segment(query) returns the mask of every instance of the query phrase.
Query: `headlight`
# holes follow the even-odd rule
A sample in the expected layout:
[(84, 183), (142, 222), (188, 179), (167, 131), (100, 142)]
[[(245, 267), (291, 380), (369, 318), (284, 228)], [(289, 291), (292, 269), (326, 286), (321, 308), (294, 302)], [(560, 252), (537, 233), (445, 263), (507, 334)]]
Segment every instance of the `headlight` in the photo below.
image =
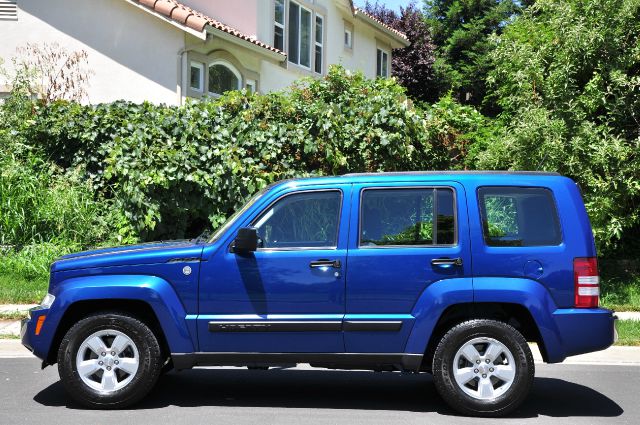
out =
[(42, 308), (50, 308), (53, 303), (56, 297), (50, 294), (48, 292), (40, 304)]

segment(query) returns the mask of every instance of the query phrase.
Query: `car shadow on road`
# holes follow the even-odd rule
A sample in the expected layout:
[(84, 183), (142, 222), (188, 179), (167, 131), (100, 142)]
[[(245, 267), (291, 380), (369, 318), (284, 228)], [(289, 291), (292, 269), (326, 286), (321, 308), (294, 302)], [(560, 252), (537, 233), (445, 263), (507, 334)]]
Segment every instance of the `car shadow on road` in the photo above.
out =
[[(456, 415), (442, 401), (437, 394), (430, 375), (426, 374), (419, 375), (384, 372), (305, 370), (272, 369), (268, 371), (237, 369), (203, 369), (169, 373), (162, 377), (150, 395), (133, 409), (159, 409), (169, 406), (195, 407), (200, 406), (259, 407), (386, 410), (422, 412), (435, 412), (445, 415)], [(615, 417), (623, 414), (623, 409), (611, 399), (597, 391), (585, 386), (554, 378), (536, 378), (531, 394), (522, 406), (510, 416), (520, 418), (529, 418), (541, 415), (553, 417)], [(80, 408), (68, 399), (59, 381), (42, 390), (34, 398), (35, 402), (48, 406), (65, 406), (73, 409)]]

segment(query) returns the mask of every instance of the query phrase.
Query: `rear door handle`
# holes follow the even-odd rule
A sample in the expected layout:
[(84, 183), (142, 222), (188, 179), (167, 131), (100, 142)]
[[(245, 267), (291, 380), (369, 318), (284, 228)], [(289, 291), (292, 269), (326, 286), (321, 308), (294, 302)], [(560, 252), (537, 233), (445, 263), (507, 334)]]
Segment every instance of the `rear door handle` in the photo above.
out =
[(330, 267), (337, 268), (335, 269), (341, 268), (341, 264), (340, 260), (330, 260), (320, 259), (322, 260), (313, 261), (310, 263), (310, 267), (313, 268), (321, 268), (326, 267), (326, 268)]
[(430, 263), (434, 266), (462, 266), (463, 262), (462, 263), (462, 258), (458, 257), (459, 258), (440, 258), (432, 259)]

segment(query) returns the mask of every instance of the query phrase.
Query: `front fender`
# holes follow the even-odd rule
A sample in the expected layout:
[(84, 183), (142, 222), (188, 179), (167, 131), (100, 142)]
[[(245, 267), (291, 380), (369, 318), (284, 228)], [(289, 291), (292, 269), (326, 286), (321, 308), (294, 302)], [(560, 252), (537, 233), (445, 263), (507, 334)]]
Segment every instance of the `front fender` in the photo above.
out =
[(444, 311), (450, 306), (456, 304), (469, 303), (473, 302), (473, 290), (471, 278), (459, 278), (436, 281), (426, 288), (418, 299), (412, 311), (412, 315), (415, 319), (413, 327), (405, 348), (406, 353), (424, 354), (430, 337), (439, 319)]
[(141, 301), (147, 303), (153, 310), (161, 326), (171, 352), (194, 352), (194, 344), (186, 323), (186, 311), (173, 287), (165, 280), (155, 276), (133, 275), (100, 275), (70, 278), (61, 282), (53, 288), (52, 294), (57, 298), (48, 313), (39, 337), (34, 337), (33, 344), (33, 351), (39, 358), (44, 358), (47, 354), (60, 321), (70, 306), (77, 302), (116, 299), (121, 299)]

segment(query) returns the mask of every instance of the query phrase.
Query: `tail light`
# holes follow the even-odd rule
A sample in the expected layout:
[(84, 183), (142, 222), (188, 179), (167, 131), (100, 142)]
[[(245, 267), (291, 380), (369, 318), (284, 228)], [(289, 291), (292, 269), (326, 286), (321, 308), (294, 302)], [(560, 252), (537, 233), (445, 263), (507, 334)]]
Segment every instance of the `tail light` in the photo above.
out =
[(596, 257), (587, 257), (585, 258), (575, 258), (573, 263), (575, 294), (575, 308), (591, 308), (598, 307), (599, 301), (599, 275)]

